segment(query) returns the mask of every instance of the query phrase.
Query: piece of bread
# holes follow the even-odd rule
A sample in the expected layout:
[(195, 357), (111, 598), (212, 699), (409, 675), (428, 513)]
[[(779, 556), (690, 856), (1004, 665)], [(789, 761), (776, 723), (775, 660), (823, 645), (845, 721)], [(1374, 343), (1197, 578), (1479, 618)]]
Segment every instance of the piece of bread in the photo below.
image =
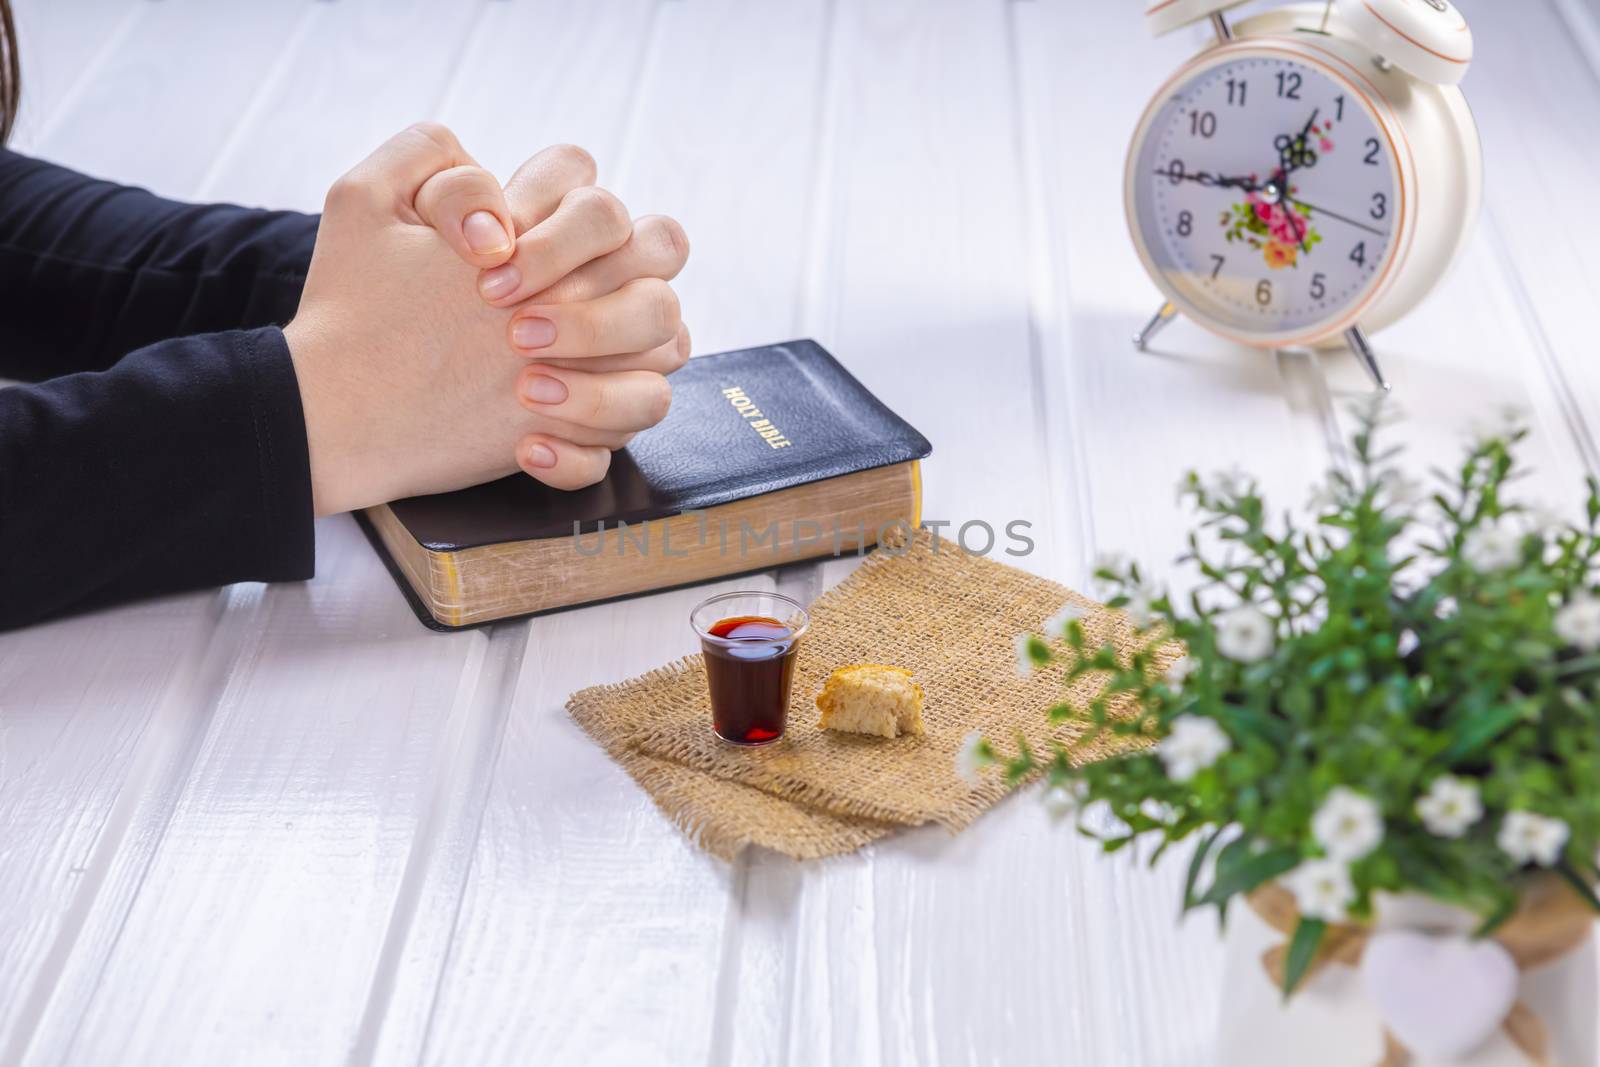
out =
[(906, 669), (879, 664), (857, 664), (839, 668), (832, 672), (815, 701), (822, 714), (818, 728), (877, 735), (890, 738), (903, 734), (923, 734), (925, 729), (922, 717), (923, 691)]

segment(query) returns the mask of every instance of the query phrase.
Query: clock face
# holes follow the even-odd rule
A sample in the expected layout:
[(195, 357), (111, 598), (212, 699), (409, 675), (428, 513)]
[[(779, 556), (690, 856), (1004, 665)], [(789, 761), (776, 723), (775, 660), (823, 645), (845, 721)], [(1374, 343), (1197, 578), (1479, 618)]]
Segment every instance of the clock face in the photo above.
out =
[(1361, 94), (1323, 69), (1299, 59), (1246, 55), (1221, 58), (1184, 79), (1158, 104), (1132, 157), (1130, 178), (1134, 215), (1149, 258), (1175, 293), (1194, 310), (1228, 331), (1255, 336), (1308, 336), (1347, 319), (1371, 295), (1386, 272), (1404, 209), (1392, 143)]

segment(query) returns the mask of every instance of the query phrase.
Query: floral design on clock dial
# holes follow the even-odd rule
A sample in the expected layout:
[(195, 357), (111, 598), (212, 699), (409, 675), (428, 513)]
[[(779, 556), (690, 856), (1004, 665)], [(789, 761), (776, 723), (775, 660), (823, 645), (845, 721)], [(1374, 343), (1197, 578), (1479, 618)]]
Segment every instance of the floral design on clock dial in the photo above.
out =
[(1227, 324), (1254, 331), (1294, 330), (1331, 319), (1371, 290), (1392, 250), (1392, 231), (1399, 209), (1391, 144), (1361, 96), (1314, 66), (1286, 58), (1237, 58), (1202, 70), (1178, 87), (1157, 112), (1142, 146), (1137, 177), (1140, 227), (1165, 276), (1196, 306)]

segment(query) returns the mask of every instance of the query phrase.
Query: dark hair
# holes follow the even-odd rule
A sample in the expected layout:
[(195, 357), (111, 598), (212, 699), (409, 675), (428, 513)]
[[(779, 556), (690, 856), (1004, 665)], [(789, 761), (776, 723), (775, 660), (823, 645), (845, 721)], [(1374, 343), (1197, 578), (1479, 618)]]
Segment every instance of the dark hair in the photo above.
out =
[(14, 20), (10, 0), (0, 0), (0, 146), (8, 141), (15, 123), (20, 96), (20, 70)]

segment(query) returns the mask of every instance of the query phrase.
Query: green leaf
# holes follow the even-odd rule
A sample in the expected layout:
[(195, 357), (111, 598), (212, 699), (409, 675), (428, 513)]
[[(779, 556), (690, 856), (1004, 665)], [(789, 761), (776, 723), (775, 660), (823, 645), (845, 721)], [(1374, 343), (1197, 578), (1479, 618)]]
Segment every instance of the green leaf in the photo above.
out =
[(1052, 724), (1059, 724), (1074, 718), (1077, 714), (1076, 709), (1066, 703), (1059, 703), (1048, 709), (1048, 718)]
[(1600, 670), (1600, 655), (1592, 655), (1566, 661), (1561, 664), (1557, 672), (1557, 677), (1567, 677), (1592, 671)]
[(1254, 853), (1244, 838), (1228, 845), (1219, 856), (1215, 878), (1210, 888), (1202, 898), (1202, 903), (1222, 904), (1235, 895), (1249, 892), (1268, 881), (1293, 869), (1300, 863), (1300, 849), (1292, 846), (1282, 846)]
[(1216, 710), (1215, 716), (1227, 726), (1230, 734), (1243, 739), (1254, 738), (1274, 746), (1286, 744), (1293, 732), (1289, 723), (1257, 709), (1224, 704)]
[(1037, 635), (1031, 634), (1026, 637), (1026, 653), (1029, 660), (1035, 667), (1042, 667), (1048, 665), (1052, 660), (1052, 653), (1050, 647)]
[(1489, 916), (1487, 916), (1476, 930), (1473, 936), (1478, 939), (1484, 939), (1491, 936), (1515, 913), (1519, 899), (1515, 893), (1509, 893)]
[(1593, 910), (1600, 913), (1600, 900), (1596, 896), (1594, 887), (1568, 863), (1564, 861), (1554, 868), (1556, 873), (1569, 883), (1572, 887)]
[(1513, 705), (1502, 705), (1481, 713), (1466, 721), (1457, 728), (1453, 741), (1442, 757), (1445, 763), (1453, 764), (1477, 752), (1521, 720), (1521, 710)]
[(1286, 959), (1282, 990), (1286, 999), (1292, 995), (1315, 959), (1326, 930), (1326, 925), (1323, 920), (1301, 918), (1290, 943)]
[(1184, 886), (1182, 912), (1186, 913), (1201, 903), (1194, 894), (1196, 884), (1206, 858), (1224, 831), (1219, 827), (1206, 836), (1197, 847), (1188, 867)]

